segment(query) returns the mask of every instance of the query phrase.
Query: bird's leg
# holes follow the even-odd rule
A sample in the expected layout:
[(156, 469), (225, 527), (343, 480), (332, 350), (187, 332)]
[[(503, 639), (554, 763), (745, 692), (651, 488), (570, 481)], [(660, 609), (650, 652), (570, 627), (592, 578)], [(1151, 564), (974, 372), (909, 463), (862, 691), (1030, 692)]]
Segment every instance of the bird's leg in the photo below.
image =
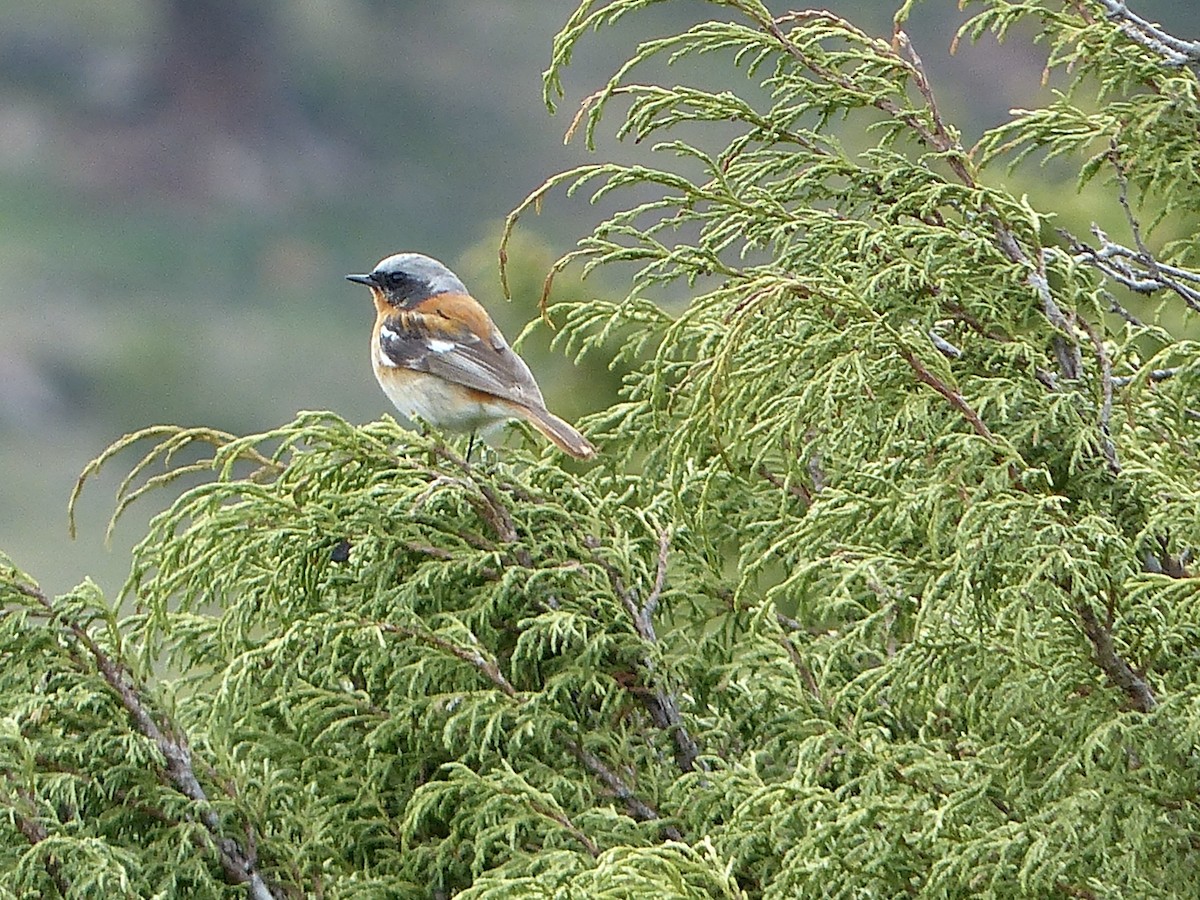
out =
[(476, 437), (476, 433), (473, 429), (470, 434), (467, 451), (465, 458), (465, 462), (469, 465)]

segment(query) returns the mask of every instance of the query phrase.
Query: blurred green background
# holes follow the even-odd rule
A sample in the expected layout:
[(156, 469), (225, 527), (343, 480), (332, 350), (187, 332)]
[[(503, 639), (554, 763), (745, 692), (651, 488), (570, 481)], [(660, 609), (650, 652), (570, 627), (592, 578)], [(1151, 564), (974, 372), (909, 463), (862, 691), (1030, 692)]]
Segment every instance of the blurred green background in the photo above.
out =
[[(302, 409), (329, 409), (358, 422), (391, 410), (370, 374), (365, 345), (372, 313), (366, 291), (342, 280), (396, 250), (421, 250), (454, 267), (512, 338), (533, 316), (545, 271), (600, 215), (583, 200), (557, 198), (522, 223), (512, 257), (514, 303), (501, 299), (495, 250), (503, 217), (548, 175), (590, 158), (579, 140), (565, 147), (561, 138), (581, 98), (602, 85), (638, 42), (726, 11), (688, 0), (659, 5), (586, 43), (572, 66), (558, 116), (546, 115), (539, 74), (548, 65), (551, 38), (575, 7), (575, 0), (442, 0), (436, 3), (377, 0), (44, 0), (36, 4), (7, 0), (0, 5), (0, 549), (56, 593), (91, 573), (109, 593), (119, 588), (128, 567), (127, 550), (150, 508), (132, 514), (107, 552), (102, 538), (120, 465), (84, 494), (78, 541), (66, 538), (66, 500), (86, 462), (123, 433), (156, 423), (203, 424), (238, 432), (266, 430)], [(1014, 106), (1038, 102), (1045, 50), (1018, 34), (1001, 47), (989, 39), (949, 55), (950, 39), (967, 14), (947, 0), (919, 5), (909, 29), (934, 81), (946, 118), (962, 126), (967, 145)], [(620, 381), (597, 357), (579, 368), (551, 351), (544, 329), (523, 346), (552, 408), (570, 419), (609, 403)], [(872, 32), (889, 34), (892, 1), (824, 3)], [(1134, 6), (1186, 37), (1197, 37), (1200, 9), (1164, 1)], [(727, 83), (727, 60), (712, 58), (713, 71), (657, 72), (664, 79)], [(620, 292), (617, 282), (556, 280), (556, 294)], [(628, 159), (645, 151), (606, 142), (600, 153)]]

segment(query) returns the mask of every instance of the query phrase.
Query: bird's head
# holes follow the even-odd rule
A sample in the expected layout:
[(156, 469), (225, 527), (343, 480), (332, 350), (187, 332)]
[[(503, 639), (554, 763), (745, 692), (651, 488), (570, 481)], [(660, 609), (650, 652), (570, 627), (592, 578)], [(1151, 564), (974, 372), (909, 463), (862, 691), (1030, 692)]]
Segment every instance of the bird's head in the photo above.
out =
[(409, 252), (392, 255), (380, 261), (369, 274), (353, 274), (345, 276), (348, 280), (369, 286), (377, 302), (395, 308), (410, 308), (424, 299), (444, 293), (468, 294), (467, 289), (456, 275), (442, 263), (428, 256), (418, 253)]

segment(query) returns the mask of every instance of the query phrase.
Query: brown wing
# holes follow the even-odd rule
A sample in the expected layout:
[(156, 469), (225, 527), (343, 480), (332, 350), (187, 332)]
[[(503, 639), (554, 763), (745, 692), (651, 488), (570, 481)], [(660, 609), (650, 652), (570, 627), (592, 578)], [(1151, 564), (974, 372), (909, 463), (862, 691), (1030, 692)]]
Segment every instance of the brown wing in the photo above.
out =
[(477, 390), (533, 408), (545, 408), (542, 395), (527, 365), (509, 346), (501, 334), (493, 326), (489, 339), (485, 340), (464, 325), (459, 325), (437, 314), (429, 315), (414, 311), (399, 311), (385, 320), (378, 331), (383, 363), (434, 375), (453, 383)]

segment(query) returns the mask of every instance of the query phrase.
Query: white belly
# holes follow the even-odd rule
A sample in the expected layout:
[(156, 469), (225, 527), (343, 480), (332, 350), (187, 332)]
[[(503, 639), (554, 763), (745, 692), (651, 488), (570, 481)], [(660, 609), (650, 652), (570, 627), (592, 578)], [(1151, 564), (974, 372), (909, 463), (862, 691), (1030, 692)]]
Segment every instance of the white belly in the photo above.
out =
[(436, 376), (405, 370), (403, 380), (378, 379), (384, 392), (403, 416), (414, 421), (419, 419), (439, 429), (463, 432), (481, 431), (512, 418), (509, 408), (499, 401), (479, 401), (464, 399), (461, 387), (455, 386)]

